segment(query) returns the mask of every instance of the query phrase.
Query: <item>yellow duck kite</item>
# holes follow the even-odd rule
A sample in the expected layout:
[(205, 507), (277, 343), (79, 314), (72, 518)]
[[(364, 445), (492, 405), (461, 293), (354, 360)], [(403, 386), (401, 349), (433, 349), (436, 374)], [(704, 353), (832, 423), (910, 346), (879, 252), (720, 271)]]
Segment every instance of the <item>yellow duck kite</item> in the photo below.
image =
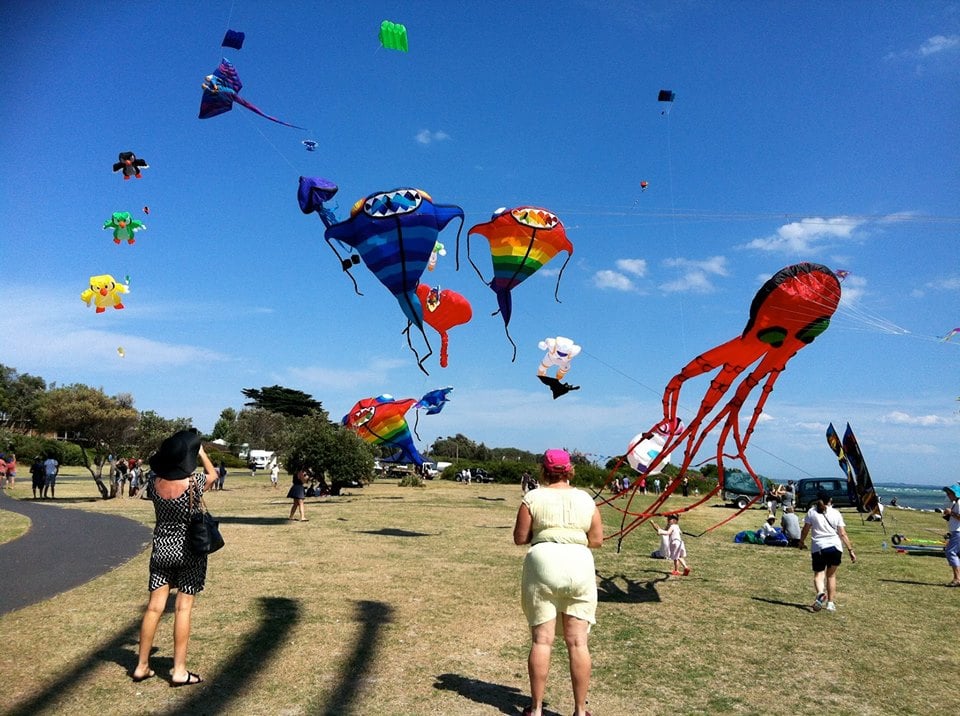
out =
[(121, 294), (130, 292), (128, 286), (118, 282), (110, 275), (90, 276), (89, 288), (81, 293), (81, 298), (89, 307), (92, 300), (96, 308), (96, 313), (103, 313), (108, 305), (112, 305), (116, 309), (124, 309)]

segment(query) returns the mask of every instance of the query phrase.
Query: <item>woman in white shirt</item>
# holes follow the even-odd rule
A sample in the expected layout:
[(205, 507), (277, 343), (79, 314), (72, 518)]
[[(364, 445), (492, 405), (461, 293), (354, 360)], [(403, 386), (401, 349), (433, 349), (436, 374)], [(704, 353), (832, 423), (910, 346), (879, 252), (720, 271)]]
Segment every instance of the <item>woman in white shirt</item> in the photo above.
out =
[(818, 611), (826, 605), (827, 612), (835, 612), (836, 573), (842, 559), (843, 545), (849, 550), (851, 562), (856, 563), (856, 556), (845, 530), (845, 524), (841, 513), (832, 507), (832, 497), (821, 492), (818, 496), (818, 500), (806, 515), (800, 538), (799, 548), (803, 550), (807, 536), (811, 536), (811, 554), (815, 588), (817, 596), (812, 606), (813, 611)]

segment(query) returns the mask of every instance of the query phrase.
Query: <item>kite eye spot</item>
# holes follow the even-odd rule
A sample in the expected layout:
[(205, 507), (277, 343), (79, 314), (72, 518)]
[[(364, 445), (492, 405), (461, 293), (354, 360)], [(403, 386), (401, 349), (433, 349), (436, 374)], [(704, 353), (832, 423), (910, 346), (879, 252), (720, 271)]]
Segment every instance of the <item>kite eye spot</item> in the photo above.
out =
[(821, 317), (816, 319), (799, 331), (796, 337), (805, 344), (810, 344), (830, 326), (830, 317)]
[(760, 341), (768, 344), (775, 348), (781, 347), (788, 334), (785, 328), (777, 326), (772, 326), (758, 331), (757, 337)]

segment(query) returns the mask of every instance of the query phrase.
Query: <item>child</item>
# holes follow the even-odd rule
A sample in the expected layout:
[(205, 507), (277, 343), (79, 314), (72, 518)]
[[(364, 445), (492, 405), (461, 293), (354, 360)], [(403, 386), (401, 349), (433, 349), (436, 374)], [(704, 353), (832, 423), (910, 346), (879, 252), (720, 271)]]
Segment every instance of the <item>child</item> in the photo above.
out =
[(680, 567), (683, 567), (682, 575), (687, 576), (692, 572), (685, 560), (686, 554), (685, 545), (682, 538), (682, 534), (678, 523), (679, 519), (678, 515), (672, 514), (667, 516), (668, 522), (667, 530), (661, 529), (656, 523), (651, 523), (659, 535), (668, 537), (668, 558), (673, 560), (674, 564), (674, 569), (672, 575), (677, 576), (681, 575)]

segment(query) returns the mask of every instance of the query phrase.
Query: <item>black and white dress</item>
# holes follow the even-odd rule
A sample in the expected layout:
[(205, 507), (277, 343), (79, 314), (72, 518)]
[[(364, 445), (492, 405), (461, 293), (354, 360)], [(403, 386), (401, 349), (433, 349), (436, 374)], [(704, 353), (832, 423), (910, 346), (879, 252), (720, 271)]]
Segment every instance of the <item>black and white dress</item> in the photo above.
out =
[[(196, 489), (192, 485), (175, 499), (163, 499), (155, 492), (155, 480), (161, 478), (150, 478), (147, 487), (148, 495), (154, 505), (156, 517), (150, 566), (149, 590), (153, 591), (167, 584), (186, 594), (198, 594), (204, 587), (207, 565), (207, 555), (196, 555), (186, 545), (190, 510), (190, 493), (193, 492), (193, 509), (197, 512), (199, 500)], [(195, 476), (201, 495), (207, 478), (204, 473)]]

